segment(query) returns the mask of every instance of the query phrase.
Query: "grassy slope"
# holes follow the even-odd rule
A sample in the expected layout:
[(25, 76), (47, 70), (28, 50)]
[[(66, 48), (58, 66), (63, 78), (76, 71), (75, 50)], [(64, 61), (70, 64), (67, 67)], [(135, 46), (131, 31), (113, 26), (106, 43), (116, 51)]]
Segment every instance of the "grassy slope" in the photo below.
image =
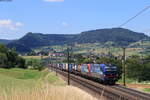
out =
[[(35, 70), (31, 70), (15, 69), (0, 69), (0, 91), (4, 90), (8, 91), (13, 88), (18, 89), (22, 89), (22, 90), (35, 88), (36, 87), (41, 87), (43, 81), (44, 82), (46, 80), (50, 80), (52, 81), (47, 81), (52, 84), (57, 81), (60, 80), (59, 78), (55, 76), (47, 70), (46, 70), (42, 72), (40, 72)], [(61, 84), (65, 83), (63, 81), (61, 82), (59, 81), (60, 85)]]
[(70, 86), (66, 86), (66, 84), (62, 79), (57, 76), (56, 77), (54, 72), (50, 72), (47, 70), (43, 70), (45, 71), (41, 72), (34, 70), (13, 69), (0, 69), (0, 100), (97, 100), (91, 96), (83, 91), (77, 88)]
[(150, 88), (145, 88), (144, 91), (146, 92), (150, 92)]

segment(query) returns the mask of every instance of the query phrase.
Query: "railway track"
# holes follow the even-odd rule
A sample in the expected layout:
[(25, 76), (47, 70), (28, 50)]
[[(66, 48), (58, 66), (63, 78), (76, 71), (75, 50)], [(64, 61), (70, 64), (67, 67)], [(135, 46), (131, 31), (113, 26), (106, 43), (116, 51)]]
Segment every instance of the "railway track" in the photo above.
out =
[[(91, 91), (95, 91), (94, 92), (99, 94), (101, 98), (101, 96), (103, 96), (109, 100), (150, 100), (150, 94), (145, 93), (132, 89), (121, 86), (120, 85), (110, 86), (103, 85), (93, 81), (83, 78), (79, 76), (73, 75), (75, 74), (70, 74), (70, 79), (75, 82), (91, 90)], [(65, 77), (67, 77), (68, 73), (60, 70), (57, 70), (57, 72)], [(54, 68), (53, 70), (55, 70)]]
[(115, 85), (115, 86), (110, 87), (113, 88), (117, 90), (123, 91), (125, 93), (130, 93), (132, 95), (136, 95), (137, 99), (144, 100), (148, 100), (146, 99), (150, 100), (150, 94), (146, 93), (136, 90), (129, 88), (127, 88), (123, 86), (119, 85)]

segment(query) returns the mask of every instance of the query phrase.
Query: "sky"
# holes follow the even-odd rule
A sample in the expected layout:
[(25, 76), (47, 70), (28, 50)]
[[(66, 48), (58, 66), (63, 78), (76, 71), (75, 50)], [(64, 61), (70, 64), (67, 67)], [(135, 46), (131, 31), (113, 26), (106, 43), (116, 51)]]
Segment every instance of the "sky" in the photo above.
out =
[[(16, 39), (20, 38), (26, 34), (28, 32), (32, 32), (48, 34), (78, 34), (84, 31), (99, 29), (108, 28), (113, 28), (117, 27), (136, 14), (143, 9), (148, 6), (150, 6), (150, 0), (9, 0), (0, 0), (0, 39)], [(148, 35), (149, 35), (150, 31), (150, 9), (149, 9), (143, 13), (139, 16), (124, 26), (122, 27), (125, 28), (130, 29), (137, 32), (143, 32)]]

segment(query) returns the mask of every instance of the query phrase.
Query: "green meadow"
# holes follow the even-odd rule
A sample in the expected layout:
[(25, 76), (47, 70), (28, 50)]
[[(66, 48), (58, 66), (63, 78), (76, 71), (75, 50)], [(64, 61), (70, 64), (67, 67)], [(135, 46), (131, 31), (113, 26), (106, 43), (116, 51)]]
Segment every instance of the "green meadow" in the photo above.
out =
[[(16, 69), (0, 69), (0, 100), (80, 100), (78, 99), (85, 100), (97, 100), (87, 93), (83, 91), (78, 88), (71, 86), (67, 86), (65, 81), (60, 78), (60, 76), (56, 76), (55, 72), (50, 71), (47, 69), (43, 71), (31, 70), (25, 69), (27, 70), (22, 69), (18, 69), (14, 68)], [(82, 94), (82, 98), (81, 96)]]
[(66, 83), (58, 77), (56, 76), (55, 75), (55, 74), (51, 72), (51, 74), (48, 70), (40, 71), (35, 70), (31, 70), (25, 69), (27, 70), (22, 69), (18, 69), (16, 68), (14, 69), (0, 69), (0, 91), (3, 92), (1, 91), (9, 92), (14, 89), (17, 90), (22, 90), (22, 91), (30, 89), (30, 90), (38, 87), (38, 88), (42, 87), (43, 83), (58, 84), (58, 83), (63, 85), (64, 84)]

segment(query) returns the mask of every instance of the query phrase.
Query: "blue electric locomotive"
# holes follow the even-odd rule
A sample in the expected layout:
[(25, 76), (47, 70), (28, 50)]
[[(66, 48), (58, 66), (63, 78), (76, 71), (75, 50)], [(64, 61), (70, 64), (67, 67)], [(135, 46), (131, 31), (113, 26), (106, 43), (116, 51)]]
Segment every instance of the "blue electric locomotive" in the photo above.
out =
[(113, 65), (109, 64), (100, 64), (100, 67), (102, 71), (102, 77), (101, 78), (105, 84), (106, 83), (115, 84), (115, 82), (116, 82), (118, 78), (117, 67)]
[[(69, 64), (69, 71), (72, 73), (88, 78), (95, 80), (97, 80), (101, 82), (101, 83), (108, 84), (115, 84), (116, 80), (117, 82), (118, 76), (117, 67), (113, 65), (109, 64), (85, 64), (79, 65), (73, 64)], [(58, 65), (59, 69), (66, 71), (68, 70), (68, 64), (60, 64)]]
[(105, 84), (115, 84), (115, 83), (117, 80), (118, 76), (117, 71), (117, 67), (110, 64), (84, 64), (82, 65), (81, 66), (81, 72), (82, 76), (84, 73), (84, 76), (86, 76), (95, 80), (97, 80)]

